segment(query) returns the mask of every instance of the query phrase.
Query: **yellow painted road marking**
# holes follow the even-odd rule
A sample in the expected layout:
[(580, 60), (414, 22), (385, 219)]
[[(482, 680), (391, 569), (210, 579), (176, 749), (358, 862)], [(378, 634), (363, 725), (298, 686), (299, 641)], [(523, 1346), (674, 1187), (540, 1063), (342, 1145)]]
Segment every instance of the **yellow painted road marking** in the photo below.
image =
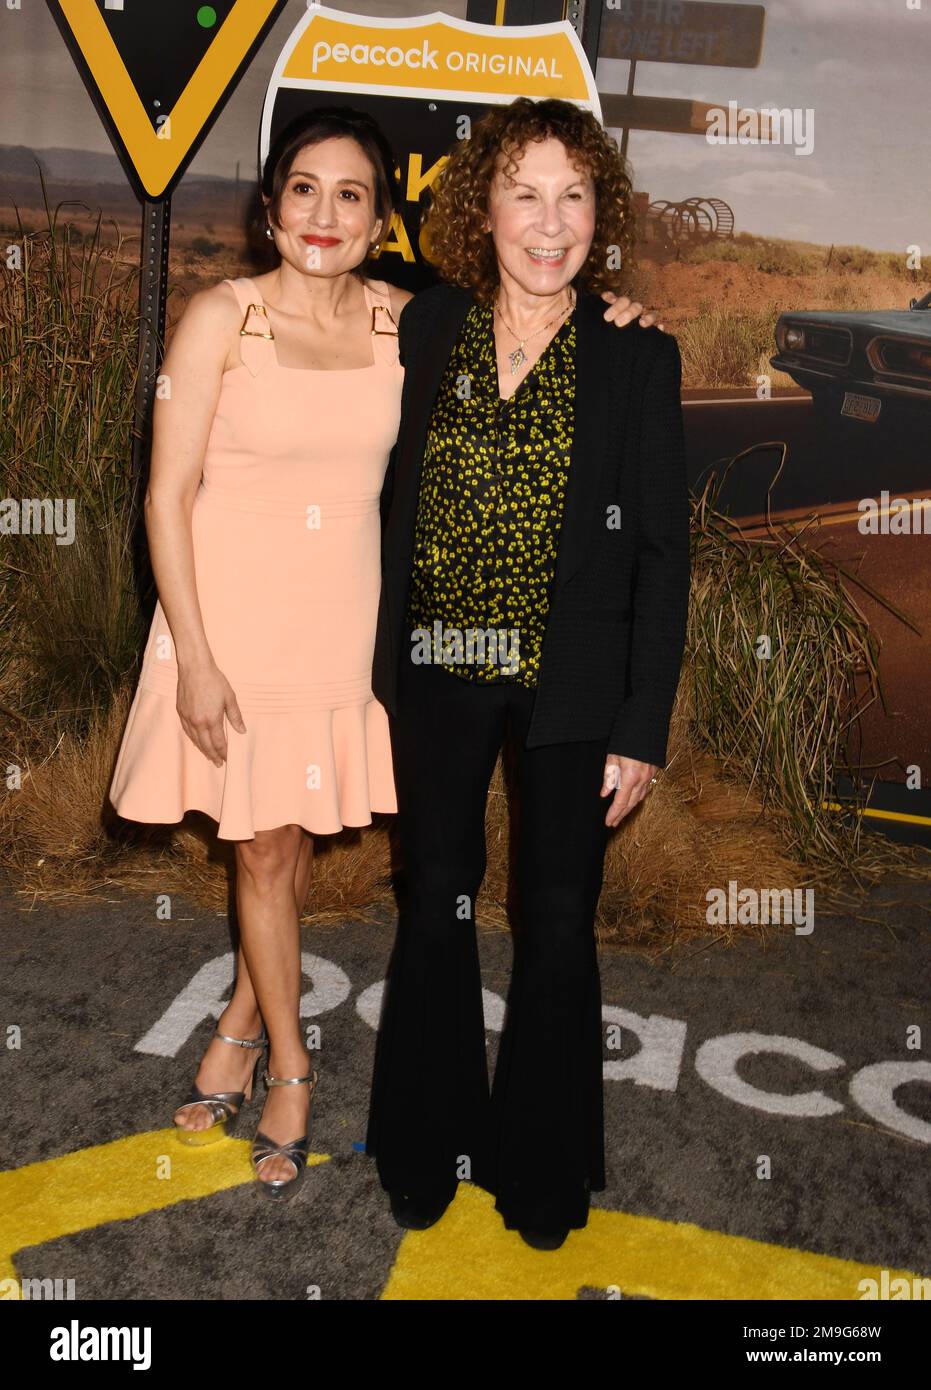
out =
[[(921, 825), (931, 825), (931, 817), (908, 813), (888, 811), (878, 808), (864, 808), (855, 813), (861, 817), (874, 818)], [(836, 802), (825, 801), (821, 803), (823, 809), (834, 811), (848, 811), (852, 808)]]
[[(481, 1189), (461, 1183), (455, 1201), (435, 1228), (404, 1234), (381, 1298), (388, 1300), (575, 1300), (581, 1288), (613, 1289), (663, 1300), (698, 1299), (858, 1299), (860, 1279), (880, 1279), (882, 1268), (699, 1228), (691, 1223), (667, 1221), (592, 1208), (586, 1229), (572, 1232), (559, 1252), (538, 1252), (525, 1245), (516, 1231), (506, 1231), (491, 1196)], [(124, 1220), (255, 1181), (246, 1140), (228, 1140), (202, 1148), (179, 1146), (171, 1129), (135, 1135), (0, 1174), (0, 1280), (18, 1280), (13, 1258), (18, 1251), (110, 1222)], [(157, 1167), (166, 1154), (172, 1158), (172, 1177), (160, 1180)], [(915, 1280), (919, 1275), (892, 1269), (888, 1277)], [(329, 1161), (329, 1155), (310, 1154), (311, 1166)]]
[[(690, 1223), (667, 1221), (592, 1208), (585, 1229), (571, 1232), (559, 1251), (539, 1252), (526, 1245), (516, 1231), (506, 1231), (489, 1193), (461, 1183), (455, 1200), (436, 1226), (405, 1236), (382, 1298), (394, 1300), (575, 1300), (582, 1288), (611, 1289), (661, 1300), (801, 1300), (858, 1300), (860, 1279), (880, 1279), (882, 1268), (700, 1228)], [(889, 1278), (918, 1276), (890, 1270)]]
[[(251, 1165), (249, 1141), (230, 1138), (197, 1148), (180, 1144), (171, 1128), (138, 1134), (0, 1173), (0, 1279), (17, 1279), (13, 1258), (17, 1251), (113, 1221), (128, 1220), (145, 1213), (256, 1181)], [(171, 1158), (171, 1176), (160, 1178), (157, 1171), (166, 1156)], [(314, 1165), (329, 1161), (329, 1155), (311, 1153), (307, 1164)]]
[[(849, 509), (849, 503), (828, 503), (820, 507), (812, 507), (778, 510), (774, 518), (775, 524), (788, 528), (796, 524), (802, 529), (808, 529), (811, 522), (816, 522), (818, 526), (827, 526), (861, 521), (867, 513)], [(749, 539), (766, 537), (770, 529), (763, 514), (754, 514), (749, 516), (727, 518), (731, 525)], [(892, 499), (906, 504), (910, 515), (918, 515), (920, 519), (927, 512), (926, 497), (917, 497)], [(890, 506), (877, 507), (871, 515), (882, 517), (891, 517), (904, 514), (899, 506), (894, 512)], [(928, 534), (922, 529), (915, 529), (900, 534), (912, 535)], [(874, 533), (864, 532), (868, 536)]]

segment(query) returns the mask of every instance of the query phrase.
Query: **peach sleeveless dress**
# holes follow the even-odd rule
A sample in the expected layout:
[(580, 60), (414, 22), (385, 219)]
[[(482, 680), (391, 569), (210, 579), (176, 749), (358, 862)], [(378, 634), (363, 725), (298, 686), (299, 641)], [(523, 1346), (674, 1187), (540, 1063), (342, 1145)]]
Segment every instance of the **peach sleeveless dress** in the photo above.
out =
[[(158, 602), (108, 796), (119, 815), (131, 820), (168, 825), (193, 808), (217, 820), (219, 839), (252, 839), (256, 832), (294, 822), (319, 835), (371, 823), (372, 813), (397, 811), (386, 712), (371, 692), (371, 672), (380, 585), (380, 491), (399, 422), (402, 373), (392, 319), (377, 311), (373, 365), (359, 369), (320, 370), (282, 367), (278, 362), (257, 286), (248, 277), (230, 281), (244, 314), (241, 365), (225, 373), (193, 507), (192, 530), (197, 594), (211, 654), (236, 694), (247, 732), (240, 734), (224, 719), (228, 759), (217, 768), (184, 733), (175, 705), (178, 673), (170, 629)], [(386, 282), (365, 282), (367, 308), (391, 309)]]

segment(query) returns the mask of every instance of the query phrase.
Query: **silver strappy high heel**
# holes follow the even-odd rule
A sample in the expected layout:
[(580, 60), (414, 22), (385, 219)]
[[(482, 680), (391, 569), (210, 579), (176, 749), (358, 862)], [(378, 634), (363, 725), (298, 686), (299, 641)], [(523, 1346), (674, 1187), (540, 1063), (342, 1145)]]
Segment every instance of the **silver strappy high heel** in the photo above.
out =
[(233, 1133), (244, 1105), (253, 1095), (256, 1075), (268, 1040), (265, 1034), (256, 1039), (240, 1039), (221, 1033), (217, 1027), (216, 1036), (226, 1042), (240, 1047), (259, 1051), (246, 1091), (205, 1094), (193, 1083), (188, 1100), (176, 1109), (176, 1113), (197, 1104), (204, 1105), (214, 1119), (214, 1123), (205, 1129), (195, 1130), (187, 1129), (175, 1122), (175, 1131), (180, 1142), (194, 1146), (210, 1144)]
[[(313, 1102), (319, 1074), (314, 1069), (309, 1074), (295, 1078), (273, 1078), (266, 1070), (264, 1077), (266, 1087), (310, 1083), (311, 1107), (308, 1113), (306, 1133), (302, 1138), (278, 1145), (259, 1129), (252, 1142), (252, 1161), (259, 1185), (270, 1199), (285, 1200), (291, 1198), (299, 1188), (305, 1172), (309, 1148)], [(283, 1157), (293, 1164), (295, 1172), (291, 1179), (263, 1181), (258, 1175), (261, 1163), (270, 1157)]]

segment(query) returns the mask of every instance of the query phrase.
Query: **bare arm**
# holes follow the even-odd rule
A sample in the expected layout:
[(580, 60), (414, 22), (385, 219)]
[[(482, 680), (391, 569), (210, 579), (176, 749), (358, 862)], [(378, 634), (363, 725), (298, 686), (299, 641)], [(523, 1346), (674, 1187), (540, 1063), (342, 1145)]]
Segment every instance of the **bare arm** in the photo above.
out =
[(194, 295), (178, 325), (161, 368), (162, 388), (154, 407), (151, 469), (144, 505), (146, 528), (153, 571), (159, 596), (170, 629), (179, 671), (177, 708), (184, 730), (203, 754), (220, 767), (227, 753), (223, 713), (240, 733), (246, 731), (231, 687), (215, 664), (209, 647), (196, 591), (192, 533), (193, 502), (201, 477), (205, 450), (216, 409), (225, 365), (236, 365), (229, 361), (241, 313), (230, 288), (218, 286)]

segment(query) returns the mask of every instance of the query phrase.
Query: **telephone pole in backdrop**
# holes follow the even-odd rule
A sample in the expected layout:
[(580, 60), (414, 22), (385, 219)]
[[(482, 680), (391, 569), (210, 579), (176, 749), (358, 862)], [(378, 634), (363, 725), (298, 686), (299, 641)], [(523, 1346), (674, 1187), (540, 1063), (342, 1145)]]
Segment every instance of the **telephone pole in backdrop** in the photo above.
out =
[(471, 22), (493, 25), (538, 25), (568, 20), (577, 33), (593, 73), (597, 62), (603, 0), (468, 0), (466, 19)]

